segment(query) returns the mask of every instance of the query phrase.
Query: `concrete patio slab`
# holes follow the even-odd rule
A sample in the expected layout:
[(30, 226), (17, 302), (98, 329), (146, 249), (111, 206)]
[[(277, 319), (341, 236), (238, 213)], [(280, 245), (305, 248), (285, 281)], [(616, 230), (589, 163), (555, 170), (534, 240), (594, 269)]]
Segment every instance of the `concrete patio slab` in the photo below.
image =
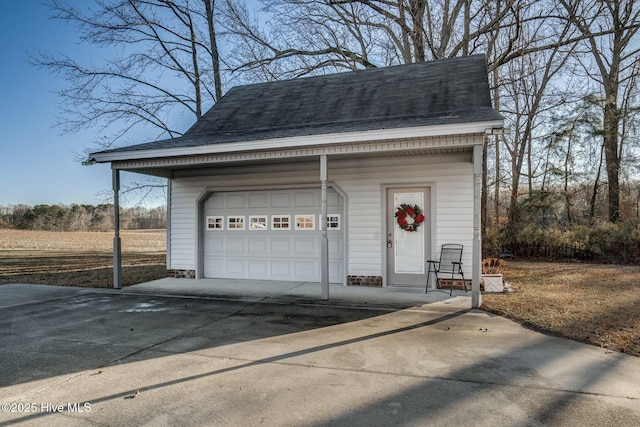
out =
[[(141, 293), (161, 295), (210, 297), (246, 301), (257, 301), (309, 303), (322, 303), (320, 282), (286, 282), (258, 280), (210, 279), (186, 279), (164, 278), (158, 280), (127, 287), (122, 291), (130, 293)], [(429, 304), (432, 309), (458, 309), (471, 308), (471, 291), (454, 290), (452, 299), (448, 290), (431, 290), (425, 293), (425, 288), (407, 287), (372, 287), (344, 286), (337, 284), (331, 284), (329, 294), (329, 301), (323, 303), (335, 305), (354, 305), (362, 307), (370, 306), (396, 308), (405, 308)]]

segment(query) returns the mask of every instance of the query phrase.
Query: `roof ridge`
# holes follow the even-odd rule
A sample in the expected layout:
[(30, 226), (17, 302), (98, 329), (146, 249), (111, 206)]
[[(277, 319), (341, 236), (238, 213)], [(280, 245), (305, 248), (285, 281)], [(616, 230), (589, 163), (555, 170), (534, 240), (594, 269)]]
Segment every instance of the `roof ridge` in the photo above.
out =
[(423, 61), (370, 68), (352, 70), (316, 75), (311, 75), (279, 80), (275, 80), (263, 82), (248, 83), (232, 87), (227, 94), (233, 90), (239, 88), (244, 88), (265, 85), (283, 84), (291, 82), (307, 82), (314, 79), (333, 78), (342, 78), (346, 76), (352, 76), (363, 73), (384, 72), (390, 72), (404, 67), (421, 66), (425, 64), (436, 64), (447, 65), (444, 63), (464, 60), (468, 60), (472, 58), (487, 57), (484, 53), (475, 54), (456, 57), (438, 59), (429, 61)]

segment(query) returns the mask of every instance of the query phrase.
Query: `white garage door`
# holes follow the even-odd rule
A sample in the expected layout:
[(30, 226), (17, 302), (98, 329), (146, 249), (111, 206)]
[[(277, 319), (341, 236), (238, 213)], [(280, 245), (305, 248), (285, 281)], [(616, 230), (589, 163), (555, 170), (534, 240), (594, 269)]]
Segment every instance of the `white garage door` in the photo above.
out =
[[(237, 278), (297, 281), (320, 281), (320, 258), (321, 236), (320, 226), (321, 212), (320, 189), (228, 192), (216, 192), (205, 202), (204, 276), (208, 278)], [(344, 279), (343, 252), (343, 198), (333, 190), (328, 189), (329, 280), (333, 283), (342, 283)]]

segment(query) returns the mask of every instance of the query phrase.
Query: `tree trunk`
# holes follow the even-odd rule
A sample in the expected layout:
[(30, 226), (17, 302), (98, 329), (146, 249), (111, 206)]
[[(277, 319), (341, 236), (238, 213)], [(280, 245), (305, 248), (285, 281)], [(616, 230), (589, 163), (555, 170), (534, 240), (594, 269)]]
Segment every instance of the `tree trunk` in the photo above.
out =
[(606, 168), (608, 183), (608, 218), (610, 222), (618, 222), (620, 218), (620, 190), (619, 186), (620, 160), (618, 153), (618, 127), (619, 123), (615, 94), (610, 102), (608, 95), (605, 106), (604, 117), (604, 137), (603, 144), (606, 163)]
[(212, 66), (214, 76), (215, 96), (215, 102), (219, 101), (223, 94), (220, 68), (219, 55), (217, 47), (216, 34), (214, 20), (215, 0), (203, 0), (205, 5), (205, 9), (207, 20), (210, 43)]
[(565, 206), (568, 224), (572, 222), (572, 202), (570, 194), (569, 183), (569, 177), (570, 169), (572, 144), (571, 145), (572, 138), (571, 134), (568, 139), (567, 148), (564, 161), (564, 184)]
[(425, 41), (423, 25), (426, 5), (426, 0), (411, 0), (410, 5), (410, 11), (412, 19), (412, 24), (413, 28), (412, 37), (414, 47), (415, 59), (416, 62), (422, 62), (426, 60), (425, 51)]
[(195, 29), (190, 14), (187, 14), (191, 46), (191, 54), (193, 65), (193, 83), (195, 98), (195, 112), (196, 120), (202, 116), (202, 105), (203, 103), (201, 87), (201, 77), (199, 65), (197, 47), (198, 47)]
[(603, 160), (603, 156), (604, 146), (601, 149), (599, 162), (595, 179), (592, 195), (590, 201), (590, 224), (593, 225), (595, 221), (595, 208), (600, 179)]

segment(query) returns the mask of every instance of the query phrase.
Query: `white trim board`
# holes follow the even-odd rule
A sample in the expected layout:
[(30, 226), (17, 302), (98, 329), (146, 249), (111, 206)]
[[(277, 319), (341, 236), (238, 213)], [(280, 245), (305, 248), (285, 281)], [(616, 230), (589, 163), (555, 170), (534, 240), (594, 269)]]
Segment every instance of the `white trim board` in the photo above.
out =
[(183, 147), (173, 147), (153, 149), (104, 152), (92, 153), (89, 159), (99, 163), (171, 157), (246, 152), (261, 150), (279, 150), (289, 148), (299, 148), (315, 146), (320, 146), (403, 139), (430, 138), (459, 135), (464, 136), (472, 134), (484, 134), (486, 129), (503, 125), (502, 120), (494, 121), (419, 127), (387, 129), (362, 132), (353, 132), (272, 139), (202, 145)]

